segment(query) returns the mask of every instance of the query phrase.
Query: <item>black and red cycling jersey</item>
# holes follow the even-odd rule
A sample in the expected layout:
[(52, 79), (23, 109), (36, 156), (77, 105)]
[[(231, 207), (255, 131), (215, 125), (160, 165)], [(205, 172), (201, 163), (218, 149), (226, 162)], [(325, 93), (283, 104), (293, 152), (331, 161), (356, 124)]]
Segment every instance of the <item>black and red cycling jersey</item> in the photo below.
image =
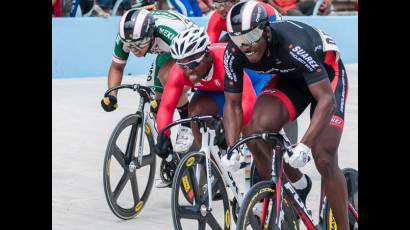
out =
[(335, 94), (338, 107), (332, 119), (339, 119), (339, 123), (343, 122), (345, 101), (347, 94), (347, 81), (346, 72), (339, 56), (339, 51), (333, 39), (325, 33), (313, 27), (301, 22), (293, 21), (278, 21), (270, 24), (272, 37), (262, 58), (258, 63), (250, 63), (244, 53), (231, 41), (227, 45), (224, 55), (224, 65), (226, 74), (224, 80), (224, 91), (232, 93), (238, 93), (242, 92), (243, 69), (248, 68), (263, 73), (279, 74), (279, 79), (272, 80), (260, 94), (268, 94), (279, 97), (287, 107), (290, 115), (289, 120), (293, 120), (301, 114), (308, 104), (312, 103), (312, 108), (314, 109), (315, 101), (309, 90), (308, 85), (319, 81), (328, 78), (332, 85), (332, 89)]

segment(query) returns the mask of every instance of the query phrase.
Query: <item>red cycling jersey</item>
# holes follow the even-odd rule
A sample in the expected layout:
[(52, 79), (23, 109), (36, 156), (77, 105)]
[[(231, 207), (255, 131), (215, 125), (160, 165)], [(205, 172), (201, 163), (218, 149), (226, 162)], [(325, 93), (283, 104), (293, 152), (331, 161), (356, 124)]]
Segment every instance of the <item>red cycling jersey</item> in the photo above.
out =
[[(223, 19), (220, 14), (216, 11), (211, 15), (211, 16), (208, 23), (207, 32), (209, 36), (211, 43), (215, 43), (219, 41), (219, 38), (222, 32), (223, 31), (227, 31), (226, 19)], [(261, 1), (258, 2), (263, 5), (267, 12), (269, 18), (273, 17), (271, 16), (277, 16), (272, 20), (278, 20), (276, 19), (281, 18), (281, 16), (277, 10), (276, 10), (270, 5)]]
[[(224, 79), (225, 73), (223, 60), (223, 56), (227, 43), (215, 43), (208, 47), (209, 52), (213, 59), (213, 66), (208, 76), (196, 83), (191, 82), (180, 67), (176, 64), (171, 68), (167, 83), (164, 89), (157, 115), (157, 128), (160, 130), (170, 123), (172, 122), (174, 111), (175, 110), (180, 97), (183, 92), (184, 86), (188, 86), (196, 89), (208, 91), (217, 91), (224, 92)], [(257, 98), (251, 81), (246, 73), (244, 71), (244, 89), (242, 93), (243, 123), (243, 127), (250, 121), (252, 109)], [(170, 136), (170, 131), (168, 130), (165, 133)]]

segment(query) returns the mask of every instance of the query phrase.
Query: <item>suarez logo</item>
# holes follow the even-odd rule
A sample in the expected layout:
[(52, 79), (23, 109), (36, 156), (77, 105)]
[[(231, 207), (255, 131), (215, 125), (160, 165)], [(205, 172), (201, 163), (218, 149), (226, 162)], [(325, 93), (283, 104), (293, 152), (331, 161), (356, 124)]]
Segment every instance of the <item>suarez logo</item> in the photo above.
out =
[(305, 65), (305, 67), (309, 69), (311, 71), (313, 71), (320, 67), (316, 62), (310, 55), (310, 54), (303, 49), (299, 46), (297, 46), (293, 47), (293, 45), (289, 45), (290, 51), (291, 56), (293, 57), (300, 62)]

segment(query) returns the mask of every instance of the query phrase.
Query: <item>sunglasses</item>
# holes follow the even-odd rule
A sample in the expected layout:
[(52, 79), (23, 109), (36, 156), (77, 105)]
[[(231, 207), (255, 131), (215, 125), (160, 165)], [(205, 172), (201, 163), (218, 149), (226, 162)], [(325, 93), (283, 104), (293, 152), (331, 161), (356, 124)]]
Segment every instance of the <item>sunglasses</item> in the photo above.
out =
[(191, 69), (191, 70), (197, 67), (201, 62), (205, 56), (206, 52), (203, 52), (205, 53), (198, 58), (185, 63), (181, 63), (177, 61), (176, 64), (178, 64), (181, 68), (186, 70)]
[(244, 34), (238, 35), (234, 35), (234, 33), (229, 33), (229, 35), (232, 41), (236, 46), (241, 47), (245, 45), (253, 46), (259, 42), (261, 40), (263, 32), (263, 29), (257, 27), (252, 30)]
[(214, 3), (213, 1), (213, 6), (214, 8), (225, 7), (228, 5), (231, 5), (235, 3), (235, 1), (227, 1), (219, 2), (215, 1)]
[(144, 38), (136, 41), (130, 42), (125, 41), (121, 39), (125, 46), (129, 48), (130, 49), (132, 48), (137, 49), (141, 49), (145, 47), (150, 43), (151, 39), (149, 38)]

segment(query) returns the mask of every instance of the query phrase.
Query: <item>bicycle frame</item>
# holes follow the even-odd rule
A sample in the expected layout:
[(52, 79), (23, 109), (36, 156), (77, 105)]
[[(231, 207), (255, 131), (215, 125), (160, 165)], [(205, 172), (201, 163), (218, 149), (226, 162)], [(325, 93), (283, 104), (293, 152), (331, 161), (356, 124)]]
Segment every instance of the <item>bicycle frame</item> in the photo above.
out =
[[(320, 216), (318, 225), (315, 224), (311, 214), (308, 211), (306, 207), (284, 173), (283, 164), (283, 155), (288, 153), (290, 157), (292, 153), (289, 149), (291, 144), (283, 131), (281, 129), (280, 133), (262, 133), (256, 134), (243, 138), (234, 145), (231, 151), (246, 142), (255, 139), (259, 139), (268, 140), (276, 142), (275, 147), (273, 150), (272, 167), (272, 179), (276, 185), (276, 214), (275, 224), (278, 229), (281, 229), (281, 223), (283, 219), (282, 200), (283, 197), (289, 201), (299, 217), (300, 217), (308, 230), (322, 230), (323, 208), (326, 198), (324, 195), (323, 186), (322, 187), (320, 201)], [(350, 202), (348, 202), (348, 206), (349, 210), (358, 222), (358, 214)], [(268, 205), (266, 198), (264, 198), (263, 209), (265, 211)], [(265, 222), (265, 212), (264, 213), (262, 223), (263, 226)]]
[[(201, 148), (198, 152), (204, 152), (206, 159), (207, 178), (208, 192), (209, 200), (208, 211), (212, 211), (212, 199), (213, 195), (212, 192), (212, 188), (211, 167), (211, 157), (211, 153), (217, 166), (221, 173), (222, 173), (223, 179), (233, 193), (239, 204), (241, 204), (243, 199), (243, 195), (241, 194), (236, 182), (233, 177), (230, 171), (226, 170), (223, 166), (219, 154), (219, 146), (214, 145), (215, 131), (210, 129), (206, 127), (200, 127), (200, 131), (202, 135), (202, 144)], [(197, 167), (197, 174), (198, 176), (200, 171)], [(198, 179), (199, 182), (199, 178)]]
[[(136, 167), (134, 168), (139, 168), (144, 165), (143, 160), (143, 151), (144, 147), (143, 134), (143, 130), (145, 127), (145, 132), (151, 132), (154, 140), (157, 140), (158, 132), (157, 130), (155, 118), (150, 109), (150, 106), (146, 106), (152, 99), (153, 92), (150, 87), (144, 86), (136, 84), (131, 85), (125, 84), (123, 85), (115, 86), (105, 92), (104, 96), (107, 97), (110, 92), (116, 90), (120, 89), (125, 88), (131, 89), (138, 92), (140, 96), (139, 106), (135, 114), (139, 116), (139, 118), (142, 122), (137, 125), (132, 125), (129, 138), (128, 139), (126, 151), (126, 158), (129, 164), (130, 169)], [(133, 153), (135, 149), (136, 144), (138, 144), (138, 149), (136, 157), (137, 161), (135, 163), (133, 160)], [(141, 129), (137, 137), (136, 134), (138, 129)], [(139, 140), (139, 144), (135, 143)]]
[[(283, 162), (282, 158), (285, 153), (286, 149), (282, 147), (277, 146), (273, 151), (274, 154), (272, 166), (272, 176), (276, 184), (276, 213), (281, 213), (282, 209), (281, 202), (282, 204), (282, 197), (284, 194), (288, 201), (290, 201), (295, 210), (304, 223), (308, 230), (315, 230), (317, 229), (312, 216), (308, 211), (306, 207), (297, 193), (284, 174), (283, 167)], [(275, 224), (280, 230), (283, 216), (281, 215), (276, 215)]]
[[(215, 130), (211, 129), (205, 125), (205, 120), (214, 120), (218, 119), (213, 116), (207, 115), (209, 116), (196, 116), (189, 118), (177, 120), (163, 128), (158, 135), (164, 135), (164, 131), (176, 125), (193, 121), (195, 122), (199, 122), (200, 131), (202, 135), (202, 142), (200, 150), (197, 152), (203, 152), (205, 155), (207, 175), (208, 196), (209, 200), (208, 211), (212, 211), (212, 196), (213, 198), (212, 189), (211, 166), (211, 154), (217, 166), (221, 173), (225, 184), (228, 184), (229, 188), (233, 193), (239, 204), (241, 204), (243, 200), (243, 195), (241, 194), (236, 182), (233, 177), (232, 174), (223, 167), (219, 154), (219, 147), (213, 143), (216, 135)], [(199, 181), (200, 173), (200, 168), (196, 168), (197, 181)]]
[[(281, 204), (282, 202), (282, 196), (285, 195), (285, 198), (290, 202), (297, 214), (301, 219), (308, 230), (319, 230), (323, 229), (322, 222), (323, 218), (319, 218), (319, 223), (315, 224), (312, 215), (308, 211), (306, 206), (305, 206), (294, 188), (288, 180), (286, 176), (284, 176), (283, 161), (283, 156), (287, 151), (287, 146), (277, 146), (277, 148), (273, 150), (274, 155), (273, 159), (272, 168), (272, 176), (276, 184), (276, 201), (277, 213), (282, 210)], [(354, 218), (358, 221), (358, 214), (350, 202), (348, 202), (348, 210), (353, 214)], [(280, 229), (281, 218), (284, 217), (280, 215), (276, 215), (275, 225)], [(324, 196), (323, 185), (322, 188), (320, 206), (320, 212), (322, 212), (322, 204), (326, 203), (322, 200), (327, 198)], [(323, 212), (321, 215), (323, 216)]]

